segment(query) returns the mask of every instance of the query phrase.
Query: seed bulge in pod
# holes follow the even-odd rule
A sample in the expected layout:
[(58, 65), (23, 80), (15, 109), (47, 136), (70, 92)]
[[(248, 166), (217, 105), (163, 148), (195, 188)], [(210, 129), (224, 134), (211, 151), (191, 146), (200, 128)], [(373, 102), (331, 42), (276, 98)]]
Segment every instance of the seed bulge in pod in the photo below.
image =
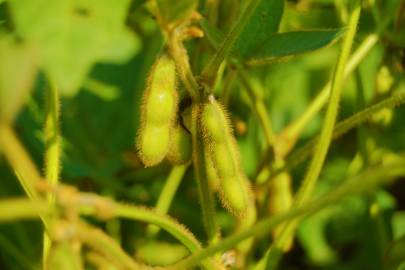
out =
[(248, 207), (249, 200), (248, 196), (249, 192), (247, 184), (246, 179), (242, 178), (242, 173), (233, 177), (229, 177), (221, 179), (220, 197), (223, 205), (233, 214), (240, 217), (244, 216)]
[(228, 125), (227, 121), (226, 116), (222, 107), (215, 100), (213, 96), (210, 96), (210, 101), (204, 105), (201, 115), (201, 121), (203, 129), (203, 134), (207, 137), (212, 139), (216, 143), (220, 143), (224, 141), (227, 134)]
[(152, 68), (144, 98), (143, 105), (145, 111), (146, 109), (146, 116), (144, 120), (150, 123), (161, 125), (166, 125), (173, 121), (176, 115), (178, 102), (177, 85), (177, 78), (175, 64), (173, 60), (168, 56), (164, 54), (157, 61)]
[(168, 151), (169, 147), (170, 133), (170, 128), (165, 126), (161, 127), (157, 126), (149, 125), (141, 132), (138, 141), (140, 145), (138, 146), (139, 150), (139, 155), (141, 159), (146, 167), (155, 165), (162, 161), (166, 155)]
[(171, 129), (170, 140), (170, 148), (167, 156), (168, 160), (175, 164), (183, 164), (191, 160), (192, 148), (191, 136), (181, 125), (177, 124), (176, 126)]

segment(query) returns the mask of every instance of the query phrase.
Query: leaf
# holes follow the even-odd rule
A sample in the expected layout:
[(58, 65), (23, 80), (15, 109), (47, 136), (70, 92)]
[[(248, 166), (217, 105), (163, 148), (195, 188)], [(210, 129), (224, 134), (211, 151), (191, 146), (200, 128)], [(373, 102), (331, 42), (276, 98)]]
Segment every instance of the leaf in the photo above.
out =
[(160, 15), (166, 23), (171, 23), (185, 19), (190, 13), (196, 7), (197, 1), (193, 0), (175, 0), (177, 1), (169, 0), (156, 0)]
[[(332, 43), (342, 36), (345, 30), (343, 29), (335, 29), (331, 30), (306, 30), (274, 34), (269, 37), (267, 41), (261, 44), (247, 55), (251, 58), (246, 61), (252, 64), (264, 64), (273, 61), (278, 58), (307, 52), (319, 49)], [(211, 25), (207, 20), (203, 19), (200, 24), (205, 33), (205, 35), (214, 48), (217, 49), (220, 45), (225, 37), (223, 33), (217, 28)], [(234, 56), (242, 53), (239, 51), (234, 51), (233, 56)]]
[(273, 59), (303, 53), (322, 48), (341, 37), (344, 32), (343, 28), (333, 30), (310, 30), (290, 32), (274, 34), (261, 44), (249, 53), (249, 58), (248, 62), (267, 62)]
[(122, 62), (128, 59), (136, 52), (139, 46), (136, 37), (125, 28), (126, 13), (130, 3), (130, 0), (77, 0), (73, 1), (57, 0), (50, 1), (44, 0), (11, 0), (9, 1), (17, 32), (20, 36), (36, 44), (40, 50), (41, 62), (44, 69), (57, 83), (63, 94), (72, 95), (76, 93), (87, 74), (96, 61)]
[(256, 9), (254, 13), (250, 18), (247, 24), (241, 34), (235, 46), (243, 57), (251, 52), (258, 46), (268, 39), (269, 35), (277, 33), (281, 19), (283, 14), (284, 6), (284, 0), (262, 0)]
[(0, 120), (11, 120), (19, 110), (28, 95), (34, 81), (37, 69), (36, 68), (36, 56), (33, 49), (29, 46), (25, 44), (17, 42), (8, 36), (0, 37), (0, 115)]

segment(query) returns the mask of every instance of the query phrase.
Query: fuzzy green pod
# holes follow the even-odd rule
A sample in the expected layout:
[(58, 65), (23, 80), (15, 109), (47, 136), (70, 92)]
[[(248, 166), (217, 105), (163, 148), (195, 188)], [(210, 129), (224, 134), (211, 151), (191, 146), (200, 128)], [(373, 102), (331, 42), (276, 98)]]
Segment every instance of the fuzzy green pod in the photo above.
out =
[(219, 183), (219, 179), (215, 168), (211, 158), (207, 152), (207, 150), (205, 150), (205, 159), (206, 173), (209, 186), (213, 191), (218, 191), (219, 189), (220, 184)]
[(148, 80), (146, 89), (144, 93), (141, 111), (141, 125), (138, 132), (137, 141), (138, 155), (145, 166), (152, 166), (157, 164), (162, 161), (169, 151), (170, 141), (170, 132), (174, 125), (177, 112), (178, 102), (176, 69), (174, 61), (166, 54), (162, 54), (156, 61), (151, 70)]
[(249, 197), (250, 191), (247, 183), (247, 179), (242, 170), (240, 164), (240, 159), (237, 144), (232, 131), (229, 120), (223, 107), (222, 107), (211, 94), (203, 105), (200, 117), (200, 125), (202, 130), (205, 148), (207, 153), (206, 157), (206, 161), (211, 162), (219, 182), (219, 192), (221, 201), (224, 207), (236, 216), (244, 216), (249, 206)]
[(143, 130), (138, 142), (141, 153), (141, 158), (145, 166), (152, 166), (159, 163), (165, 156), (168, 153), (170, 140), (170, 128), (165, 126), (161, 127), (158, 126), (148, 125)]
[(192, 143), (190, 134), (180, 125), (178, 124), (171, 129), (170, 140), (170, 148), (167, 156), (168, 160), (174, 164), (184, 164), (191, 160), (192, 150)]

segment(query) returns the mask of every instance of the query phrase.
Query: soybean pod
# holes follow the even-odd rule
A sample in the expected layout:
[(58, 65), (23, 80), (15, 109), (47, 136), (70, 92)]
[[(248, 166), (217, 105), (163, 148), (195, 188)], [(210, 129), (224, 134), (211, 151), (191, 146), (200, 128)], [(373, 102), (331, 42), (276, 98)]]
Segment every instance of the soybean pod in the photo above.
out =
[(250, 192), (247, 178), (241, 168), (240, 157), (236, 141), (234, 137), (230, 122), (224, 108), (216, 101), (214, 95), (209, 95), (207, 101), (203, 104), (200, 119), (200, 126), (202, 130), (204, 145), (207, 153), (206, 158), (211, 160), (219, 183), (219, 194), (223, 206), (236, 216), (240, 217), (245, 215), (249, 206)]
[(170, 134), (175, 122), (177, 111), (178, 102), (177, 85), (177, 78), (175, 64), (172, 58), (166, 54), (162, 54), (156, 61), (151, 70), (148, 80), (146, 89), (144, 93), (141, 114), (140, 129), (138, 133), (137, 140), (138, 155), (145, 166), (152, 166), (157, 164), (162, 161), (169, 151), (170, 139)]

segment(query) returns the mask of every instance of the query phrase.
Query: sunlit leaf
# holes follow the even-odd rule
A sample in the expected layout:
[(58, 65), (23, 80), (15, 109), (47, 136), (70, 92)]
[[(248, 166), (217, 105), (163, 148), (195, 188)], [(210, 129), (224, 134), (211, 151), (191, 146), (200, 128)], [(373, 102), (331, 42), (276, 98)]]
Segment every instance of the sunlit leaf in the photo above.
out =
[(90, 69), (96, 61), (122, 62), (134, 54), (139, 46), (136, 37), (124, 27), (129, 0), (118, 0), (114, 1), (104, 0), (79, 0), (73, 1), (55, 0), (51, 1), (43, 0), (9, 0), (17, 32), (20, 36), (37, 44), (40, 49), (42, 65), (47, 73), (57, 82), (64, 94), (71, 95), (77, 91)]
[(6, 119), (7, 120), (11, 120), (15, 115), (23, 104), (30, 90), (35, 78), (36, 70), (36, 57), (34, 50), (26, 44), (16, 42), (13, 38), (4, 36), (5, 37), (0, 37), (0, 120)]

